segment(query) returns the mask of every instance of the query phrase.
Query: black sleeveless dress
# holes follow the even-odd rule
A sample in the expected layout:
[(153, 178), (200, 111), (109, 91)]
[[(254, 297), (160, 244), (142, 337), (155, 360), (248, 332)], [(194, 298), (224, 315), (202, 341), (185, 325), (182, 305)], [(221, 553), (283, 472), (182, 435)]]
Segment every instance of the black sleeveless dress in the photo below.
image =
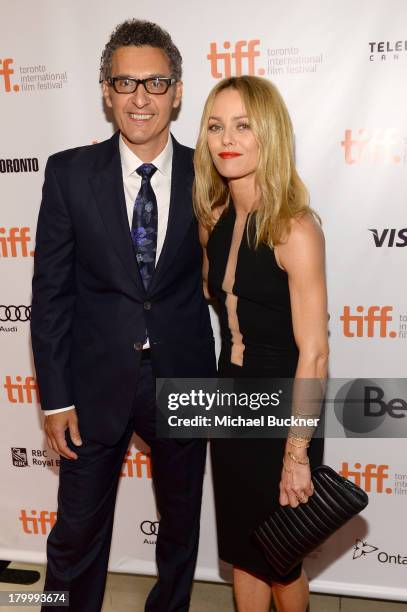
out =
[[(247, 217), (237, 217), (232, 202), (212, 231), (207, 246), (209, 265), (209, 290), (219, 301), (222, 345), (218, 368), (220, 377), (237, 378), (294, 378), (298, 359), (298, 352), (293, 333), (287, 273), (277, 265), (273, 250), (263, 244), (257, 249), (249, 247), (246, 233)], [(285, 438), (261, 439), (226, 439), (211, 440), (211, 456), (215, 498), (219, 555), (222, 560), (272, 581), (288, 582), (300, 577), (301, 564), (284, 577), (279, 575), (269, 564), (251, 537), (252, 530), (274, 509), (279, 508), (279, 487), (285, 444)], [(307, 453), (312, 467), (322, 463), (323, 440), (314, 438)]]

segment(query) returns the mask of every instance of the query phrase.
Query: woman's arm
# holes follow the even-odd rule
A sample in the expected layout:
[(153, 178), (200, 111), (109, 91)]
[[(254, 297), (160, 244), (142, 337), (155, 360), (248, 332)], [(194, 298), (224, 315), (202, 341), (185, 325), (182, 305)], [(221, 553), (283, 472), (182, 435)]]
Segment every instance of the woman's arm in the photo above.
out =
[[(325, 270), (325, 246), (323, 233), (319, 225), (310, 213), (300, 219), (292, 221), (290, 234), (284, 243), (276, 247), (275, 255), (278, 263), (287, 273), (288, 277), (294, 335), (299, 352), (299, 357), (295, 377), (298, 381), (300, 392), (296, 394), (294, 409), (296, 413), (319, 415), (320, 406), (310, 408), (309, 405), (301, 406), (301, 379), (311, 379), (310, 384), (320, 380), (321, 399), (328, 366), (327, 301)], [(296, 507), (300, 498), (304, 503), (313, 492), (309, 465), (307, 465), (307, 441), (297, 437), (288, 437), (280, 486), (280, 504)]]
[(209, 292), (208, 283), (209, 261), (208, 262), (207, 252), (206, 248), (209, 236), (208, 230), (199, 223), (199, 237), (203, 252), (202, 279), (203, 277), (203, 289), (204, 295), (207, 300), (211, 300), (211, 296)]

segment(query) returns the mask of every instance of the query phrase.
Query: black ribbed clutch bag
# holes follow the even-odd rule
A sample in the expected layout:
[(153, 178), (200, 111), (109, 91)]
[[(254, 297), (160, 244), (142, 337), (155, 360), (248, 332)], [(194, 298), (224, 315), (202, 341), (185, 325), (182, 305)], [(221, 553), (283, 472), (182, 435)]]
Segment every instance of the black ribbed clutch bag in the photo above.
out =
[(300, 504), (296, 509), (289, 506), (282, 506), (274, 512), (253, 531), (253, 537), (261, 547), (269, 562), (280, 575), (284, 576), (338, 529), (367, 506), (368, 502), (368, 496), (361, 488), (341, 476), (330, 467), (323, 465), (312, 470), (312, 479), (314, 486), (314, 492), (306, 504)]

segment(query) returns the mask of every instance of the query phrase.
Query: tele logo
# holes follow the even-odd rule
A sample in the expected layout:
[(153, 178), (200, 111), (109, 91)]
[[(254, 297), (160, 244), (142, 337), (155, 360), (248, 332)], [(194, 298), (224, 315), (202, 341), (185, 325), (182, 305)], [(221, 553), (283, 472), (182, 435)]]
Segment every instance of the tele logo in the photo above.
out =
[(34, 251), (29, 251), (28, 246), (31, 240), (29, 227), (12, 227), (7, 230), (6, 228), (0, 226), (0, 257), (6, 258), (11, 257), (15, 258), (19, 256), (26, 257), (34, 256)]
[(345, 138), (341, 142), (344, 152), (345, 162), (350, 165), (365, 163), (399, 164), (401, 161), (401, 154), (394, 149), (400, 146), (400, 139), (396, 130), (391, 128), (375, 129), (369, 130), (362, 128), (353, 133), (351, 129), (345, 129)]
[(10, 67), (14, 60), (11, 58), (0, 59), (0, 77), (3, 77), (4, 89), (7, 94), (12, 91), (17, 92), (20, 90), (20, 86), (17, 84), (11, 85), (11, 81), (10, 77), (14, 74), (14, 69)]
[(361, 463), (358, 462), (354, 463), (354, 467), (350, 470), (348, 462), (343, 462), (339, 472), (344, 478), (351, 479), (358, 486), (363, 488), (367, 493), (372, 492), (372, 486), (375, 482), (375, 487), (373, 492), (390, 494), (394, 492), (392, 488), (384, 488), (385, 480), (389, 478), (388, 472), (389, 466), (382, 464), (378, 465), (374, 464), (366, 464), (363, 468)]
[(223, 51), (219, 51), (216, 42), (210, 42), (210, 53), (206, 56), (210, 63), (211, 73), (214, 78), (231, 77), (232, 73), (236, 76), (240, 76), (243, 74), (255, 75), (256, 74), (261, 76), (265, 74), (265, 68), (259, 68), (256, 70), (256, 58), (260, 56), (260, 52), (257, 48), (260, 44), (260, 40), (240, 40), (236, 42), (232, 51), (232, 43), (228, 41), (223, 42)]
[(388, 324), (394, 319), (391, 315), (393, 308), (392, 306), (369, 306), (365, 315), (365, 306), (357, 306), (356, 309), (357, 314), (352, 314), (350, 306), (344, 306), (343, 313), (340, 319), (343, 323), (343, 332), (344, 336), (349, 338), (358, 337), (358, 338), (365, 337), (371, 338), (376, 337), (384, 338), (388, 337), (393, 338), (397, 337), (397, 332), (393, 330), (388, 331)]
[(56, 521), (57, 512), (50, 512), (46, 510), (39, 511), (35, 510), (28, 511), (22, 508), (19, 518), (21, 522), (23, 531), (27, 534), (36, 535), (46, 535), (54, 525)]
[(23, 383), (23, 377), (19, 376), (15, 376), (15, 381), (14, 383), (11, 376), (6, 376), (4, 387), (7, 393), (7, 398), (10, 403), (17, 404), (28, 403), (32, 404), (33, 402), (40, 403), (39, 391), (36, 379), (32, 376), (26, 376)]
[(150, 456), (142, 452), (138, 451), (133, 454), (131, 451), (127, 451), (126, 456), (123, 462), (123, 468), (120, 474), (121, 477), (127, 477), (131, 478), (134, 477), (141, 478), (145, 477), (146, 478), (151, 479), (152, 475), (151, 470), (151, 461)]
[[(391, 247), (395, 246), (398, 247), (403, 247), (407, 246), (407, 228), (405, 228), (398, 230), (395, 228), (386, 228), (380, 231), (377, 229), (369, 229), (373, 236), (375, 245), (376, 247), (380, 247), (384, 246)], [(395, 240), (397, 234), (398, 240)]]

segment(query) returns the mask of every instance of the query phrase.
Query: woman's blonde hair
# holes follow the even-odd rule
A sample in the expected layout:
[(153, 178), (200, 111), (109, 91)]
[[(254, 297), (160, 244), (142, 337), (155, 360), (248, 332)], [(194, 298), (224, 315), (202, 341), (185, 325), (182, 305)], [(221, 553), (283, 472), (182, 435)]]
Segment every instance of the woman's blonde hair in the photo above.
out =
[(194, 156), (195, 178), (193, 189), (193, 200), (195, 213), (200, 223), (210, 232), (222, 210), (229, 205), (230, 195), (227, 180), (220, 175), (215, 167), (210, 154), (207, 141), (208, 121), (217, 94), (226, 89), (233, 88), (240, 93), (251, 128), (259, 146), (259, 158), (256, 173), (256, 183), (259, 189), (260, 197), (259, 205), (251, 219), (254, 229), (254, 246), (264, 243), (271, 247), (276, 246), (289, 232), (291, 219), (310, 211), (319, 221), (318, 215), (309, 207), (309, 197), (307, 189), (296, 171), (294, 157), (294, 139), (291, 121), (285, 104), (276, 87), (266, 79), (253, 76), (242, 76), (223, 79), (211, 90), (204, 107), (198, 140)]

